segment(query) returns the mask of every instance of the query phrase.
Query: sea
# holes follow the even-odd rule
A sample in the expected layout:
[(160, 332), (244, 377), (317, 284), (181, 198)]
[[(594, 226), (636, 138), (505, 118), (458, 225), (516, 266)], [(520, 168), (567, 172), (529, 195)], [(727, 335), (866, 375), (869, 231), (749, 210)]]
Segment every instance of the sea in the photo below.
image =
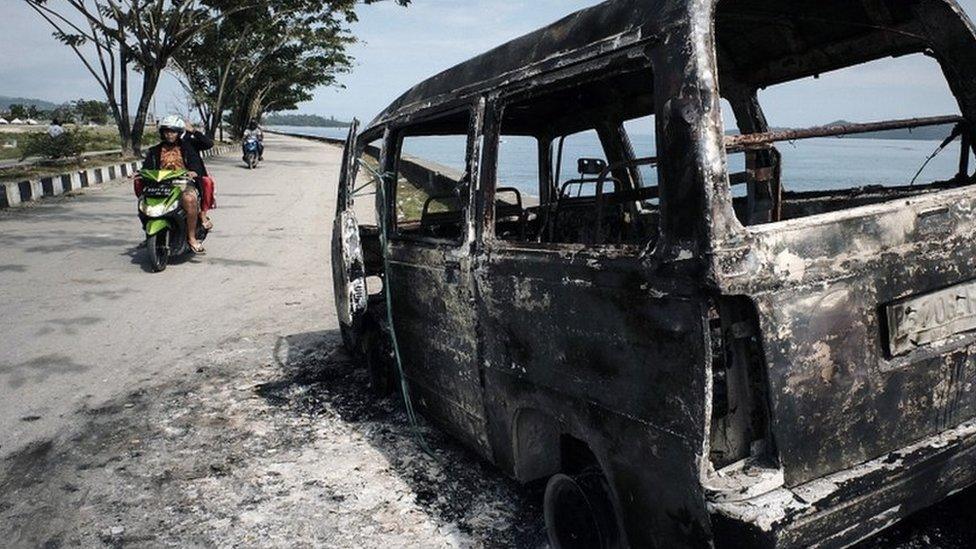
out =
[[(909, 185), (917, 176), (917, 183), (951, 179), (958, 172), (960, 145), (958, 139), (931, 159), (941, 141), (922, 140), (858, 138), (846, 136), (802, 140), (776, 144), (782, 156), (782, 181), (787, 190), (801, 191), (845, 189), (875, 185), (890, 186)], [(528, 195), (538, 195), (538, 172), (536, 143), (534, 139), (517, 136), (503, 136), (499, 154), (499, 186), (514, 187)], [(405, 153), (462, 171), (464, 167), (464, 139), (457, 137), (417, 137), (404, 140)], [(577, 176), (577, 159), (604, 156), (596, 133), (585, 132), (568, 138), (564, 146), (560, 182)], [(344, 139), (348, 131), (342, 128), (291, 127), (276, 127), (270, 129), (297, 134)], [(631, 140), (637, 157), (655, 156), (655, 140), (652, 134), (631, 133)], [(729, 155), (729, 172), (744, 170), (743, 154)], [(652, 184), (657, 180), (654, 168), (646, 167), (642, 171), (645, 183)], [(745, 190), (738, 186), (732, 193), (740, 196)]]

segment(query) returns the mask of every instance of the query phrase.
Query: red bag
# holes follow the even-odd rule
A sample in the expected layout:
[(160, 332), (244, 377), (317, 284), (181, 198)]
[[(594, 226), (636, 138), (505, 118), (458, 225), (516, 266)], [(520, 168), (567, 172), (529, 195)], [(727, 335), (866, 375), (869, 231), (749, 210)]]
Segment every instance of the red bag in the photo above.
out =
[(204, 211), (208, 211), (217, 208), (215, 197), (215, 180), (209, 176), (204, 176), (200, 178), (201, 194), (202, 192), (201, 201), (201, 206)]
[(137, 198), (141, 197), (144, 188), (144, 184), (140, 176), (136, 175), (133, 179), (133, 188), (135, 195)]

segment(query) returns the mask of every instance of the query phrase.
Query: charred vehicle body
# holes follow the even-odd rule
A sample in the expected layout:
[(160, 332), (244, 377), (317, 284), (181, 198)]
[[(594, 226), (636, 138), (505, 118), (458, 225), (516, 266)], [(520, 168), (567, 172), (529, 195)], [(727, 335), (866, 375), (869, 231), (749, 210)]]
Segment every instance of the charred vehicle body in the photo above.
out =
[[(855, 543), (912, 512), (976, 482), (976, 186), (971, 165), (976, 117), (976, 32), (955, 0), (613, 0), (585, 10), (435, 76), (407, 92), (346, 145), (333, 243), (337, 303), (345, 344), (365, 358), (378, 385), (390, 385), (392, 331), (413, 406), (521, 482), (546, 481), (546, 526), (555, 546), (835, 546)], [(760, 101), (759, 90), (861, 64), (920, 53), (937, 63), (959, 110), (946, 116), (772, 131)], [(780, 147), (783, 141), (938, 125), (958, 150), (958, 170), (947, 178), (880, 187), (867, 180), (847, 188), (792, 190)], [(537, 194), (510, 187), (500, 163), (515, 141), (529, 142)], [(571, 136), (591, 131), (603, 157), (572, 158)], [(627, 129), (630, 120), (652, 119), (654, 143), (638, 150)], [(726, 132), (722, 103), (727, 102), (738, 133)], [(434, 162), (417, 158), (418, 143), (438, 152)]]

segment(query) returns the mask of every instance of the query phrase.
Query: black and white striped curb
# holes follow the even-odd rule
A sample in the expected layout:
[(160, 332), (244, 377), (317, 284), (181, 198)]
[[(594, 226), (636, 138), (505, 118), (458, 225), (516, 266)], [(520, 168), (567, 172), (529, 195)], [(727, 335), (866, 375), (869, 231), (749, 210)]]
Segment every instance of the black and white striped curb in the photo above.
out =
[[(95, 167), (73, 172), (14, 182), (0, 183), (0, 209), (15, 207), (43, 198), (52, 197), (91, 186), (131, 176), (138, 172), (142, 161), (134, 160)], [(219, 145), (201, 153), (204, 158), (211, 158), (222, 154), (232, 149), (234, 145)]]

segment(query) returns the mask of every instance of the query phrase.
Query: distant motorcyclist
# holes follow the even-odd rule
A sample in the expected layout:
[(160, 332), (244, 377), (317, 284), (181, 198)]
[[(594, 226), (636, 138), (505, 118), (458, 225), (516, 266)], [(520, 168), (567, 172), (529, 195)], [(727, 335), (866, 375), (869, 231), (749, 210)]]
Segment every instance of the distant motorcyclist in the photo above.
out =
[(196, 226), (199, 221), (210, 230), (212, 224), (205, 210), (200, 206), (202, 193), (202, 178), (208, 175), (200, 153), (213, 147), (213, 141), (204, 134), (187, 125), (180, 116), (168, 116), (159, 123), (159, 131), (161, 142), (148, 150), (143, 165), (143, 169), (155, 170), (166, 169), (186, 169), (193, 180), (181, 197), (182, 205), (187, 215), (187, 238), (189, 246), (195, 253), (202, 254), (206, 251), (196, 237)]
[(259, 161), (263, 161), (263, 155), (264, 149), (263, 140), (264, 136), (262, 131), (256, 121), (253, 120), (248, 123), (247, 129), (243, 132), (242, 141), (245, 141), (249, 138), (253, 138), (257, 141)]

